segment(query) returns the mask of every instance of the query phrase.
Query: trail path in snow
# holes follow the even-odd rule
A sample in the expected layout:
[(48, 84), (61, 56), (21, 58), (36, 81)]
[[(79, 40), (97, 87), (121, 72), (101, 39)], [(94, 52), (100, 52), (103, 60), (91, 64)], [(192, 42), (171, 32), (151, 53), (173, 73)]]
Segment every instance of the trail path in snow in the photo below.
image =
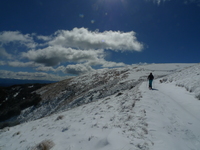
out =
[(171, 84), (162, 83), (162, 84), (157, 81), (154, 81), (156, 86), (154, 90), (149, 90), (147, 87), (147, 83), (143, 82), (140, 88), (143, 97), (141, 101), (137, 107), (143, 107), (145, 110), (147, 115), (148, 131), (150, 137), (154, 144), (152, 147), (152, 150), (194, 150), (200, 150), (200, 101), (194, 98), (194, 95), (188, 92), (183, 88), (178, 87), (171, 83)]

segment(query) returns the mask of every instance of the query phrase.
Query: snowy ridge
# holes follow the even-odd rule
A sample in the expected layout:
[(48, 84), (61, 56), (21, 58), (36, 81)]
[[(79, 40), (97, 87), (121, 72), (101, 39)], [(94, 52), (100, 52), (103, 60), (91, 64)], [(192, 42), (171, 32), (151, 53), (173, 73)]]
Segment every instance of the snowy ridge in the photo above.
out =
[(55, 113), (60, 112), (94, 101), (98, 100), (99, 98), (103, 98), (114, 94), (120, 91), (132, 88), (142, 81), (146, 80), (147, 76), (148, 76), (149, 72), (155, 72), (155, 78), (161, 77), (172, 73), (182, 69), (189, 66), (194, 64), (144, 64), (142, 65), (134, 65), (129, 67), (114, 69), (103, 69), (87, 74), (76, 77), (46, 86), (36, 91), (36, 93), (41, 95), (42, 101), (37, 107), (31, 107), (23, 111), (17, 119), (21, 122), (29, 121), (41, 118), (49, 115)]
[[(26, 121), (33, 120), (16, 126), (0, 130), (0, 149), (5, 150), (9, 150), (13, 149), (20, 150), (38, 150), (43, 148), (55, 150), (126, 150), (180, 150), (199, 150), (200, 144), (200, 133), (199, 129), (200, 119), (199, 115), (200, 101), (195, 98), (194, 92), (199, 92), (197, 87), (195, 91), (186, 91), (183, 87), (177, 86), (179, 81), (184, 80), (187, 76), (190, 81), (186, 86), (195, 87), (196, 85), (189, 76), (194, 77), (198, 72), (199, 64), (145, 64), (143, 65), (136, 65), (124, 68), (105, 70), (101, 70), (53, 84), (49, 85), (38, 90), (37, 93), (41, 94), (43, 101), (35, 108), (32, 107), (25, 110), (20, 117), (24, 116)], [(152, 71), (157, 79), (153, 83), (154, 90), (149, 90), (146, 78)], [(195, 80), (200, 81), (196, 76)], [(159, 81), (167, 81), (162, 83)]]

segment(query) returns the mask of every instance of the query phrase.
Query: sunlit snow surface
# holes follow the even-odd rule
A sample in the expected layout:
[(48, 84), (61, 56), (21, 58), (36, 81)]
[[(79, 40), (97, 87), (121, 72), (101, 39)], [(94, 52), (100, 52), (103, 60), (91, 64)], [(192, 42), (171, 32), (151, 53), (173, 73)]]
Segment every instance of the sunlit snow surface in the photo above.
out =
[[(52, 150), (130, 150), (199, 150), (200, 144), (200, 132), (199, 128), (200, 122), (200, 101), (197, 99), (200, 92), (199, 86), (200, 80), (199, 76), (200, 70), (200, 64), (153, 64), (149, 65), (137, 65), (124, 68), (114, 69), (114, 71), (108, 70), (99, 70), (98, 72), (73, 78), (73, 82), (81, 86), (93, 84), (97, 80), (93, 77), (105, 77), (110, 80), (100, 86), (92, 87), (89, 92), (101, 90), (102, 95), (93, 92), (93, 101), (90, 102), (85, 98), (87, 102), (73, 108), (60, 107), (59, 111), (51, 110), (55, 107), (49, 107), (49, 111), (55, 112), (44, 118), (24, 123), (20, 125), (0, 130), (0, 149), (5, 150), (17, 150), (36, 149), (39, 143), (49, 140), (51, 144), (49, 144)], [(151, 71), (157, 79), (153, 83), (154, 90), (149, 90), (146, 78)], [(33, 116), (32, 120), (36, 119), (34, 115), (43, 113), (47, 109), (39, 108)], [(102, 92), (106, 85), (108, 85), (107, 92)], [(49, 89), (43, 89), (39, 92), (44, 93)], [(63, 89), (60, 95), (64, 95), (65, 91)], [(119, 86), (121, 84), (123, 88)]]

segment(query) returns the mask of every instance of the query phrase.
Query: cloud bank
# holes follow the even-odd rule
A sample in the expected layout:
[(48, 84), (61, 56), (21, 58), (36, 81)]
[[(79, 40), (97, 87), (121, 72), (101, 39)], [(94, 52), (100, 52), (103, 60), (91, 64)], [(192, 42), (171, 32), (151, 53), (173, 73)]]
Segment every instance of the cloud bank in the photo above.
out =
[[(83, 63), (91, 66), (100, 65), (104, 67), (110, 67), (123, 66), (126, 64), (120, 63), (110, 62), (106, 62), (105, 57), (106, 56), (105, 51), (107, 49), (114, 51), (122, 51), (120, 52), (129, 51), (141, 51), (144, 45), (137, 41), (136, 35), (134, 31), (124, 33), (119, 31), (106, 31), (102, 32), (96, 31), (92, 32), (85, 28), (75, 28), (71, 31), (65, 30), (60, 30), (49, 36), (38, 36), (38, 40), (39, 39), (46, 41), (42, 44), (46, 46), (45, 48), (35, 49), (30, 50), (27, 52), (22, 53), (22, 57), (30, 60), (36, 63), (42, 64), (48, 67), (55, 66), (59, 65), (64, 62)], [(81, 69), (85, 71), (85, 68)], [(80, 64), (79, 67), (80, 69)]]
[[(85, 28), (75, 28), (71, 30), (58, 30), (53, 34), (48, 36), (38, 35), (34, 33), (30, 34), (23, 34), (18, 31), (8, 31), (0, 32), (0, 57), (5, 57), (12, 60), (6, 61), (2, 61), (0, 65), (6, 65), (14, 67), (31, 67), (38, 71), (48, 72), (48, 71), (79, 75), (84, 73), (94, 71), (93, 67), (99, 66), (104, 68), (126, 66), (123, 62), (118, 63), (109, 61), (106, 60), (106, 50), (115, 51), (115, 52), (136, 51), (138, 52), (143, 50), (143, 44), (138, 41), (136, 37), (136, 33), (132, 31), (128, 32), (114, 31), (107, 31), (101, 32), (97, 31), (90, 31)], [(18, 43), (24, 46), (25, 50), (16, 54), (20, 56), (17, 60), (12, 58), (12, 54), (8, 52), (5, 46), (11, 43)]]
[(7, 78), (18, 79), (33, 80), (44, 80), (59, 81), (67, 78), (65, 77), (63, 77), (52, 74), (41, 72), (16, 72), (4, 70), (0, 70), (0, 78)]

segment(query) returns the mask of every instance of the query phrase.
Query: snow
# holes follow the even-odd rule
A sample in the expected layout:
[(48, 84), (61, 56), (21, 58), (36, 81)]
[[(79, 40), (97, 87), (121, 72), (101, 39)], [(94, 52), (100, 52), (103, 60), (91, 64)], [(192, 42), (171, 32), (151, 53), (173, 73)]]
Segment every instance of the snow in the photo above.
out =
[[(69, 110), (61, 110), (64, 112), (58, 112), (43, 118), (0, 130), (0, 150), (28, 150), (37, 149), (37, 145), (42, 142), (48, 141), (52, 142), (51, 150), (132, 150), (200, 150), (200, 132), (199, 128), (200, 122), (200, 102), (198, 99), (200, 81), (199, 77), (200, 69), (200, 64), (146, 64), (143, 65), (114, 69), (112, 73), (107, 73), (110, 70), (100, 70), (87, 76), (82, 76), (78, 77), (73, 81), (79, 84), (82, 82), (89, 85), (91, 81), (97, 81), (92, 78), (97, 77), (108, 78), (114, 80), (109, 84), (114, 84), (115, 80), (117, 85), (109, 89), (117, 92), (110, 92), (111, 94), (101, 98), (94, 95), (97, 99), (91, 103), (87, 103)], [(151, 71), (158, 79), (154, 80), (153, 85), (154, 90), (149, 90), (146, 77)], [(112, 74), (114, 72), (126, 71), (126, 77), (122, 74), (117, 76), (122, 80), (115, 79)], [(98, 89), (105, 88), (103, 85), (90, 90), (92, 92)], [(133, 88), (129, 88), (136, 80), (138, 84)], [(124, 87), (118, 88), (121, 83)], [(126, 86), (122, 84), (126, 82)], [(161, 83), (160, 80), (165, 82)]]
[(199, 114), (200, 102), (192, 95), (184, 89), (176, 86), (173, 84), (167, 84), (165, 83), (159, 84), (157, 80), (156, 87), (158, 90), (149, 91), (145, 90), (145, 86), (144, 82), (140, 88), (143, 92), (143, 104), (139, 106), (142, 107), (146, 110), (148, 119), (147, 123), (149, 124), (149, 133), (154, 141), (154, 145), (153, 149), (158, 150), (162, 149), (163, 150), (198, 150), (200, 147), (200, 132), (199, 128), (200, 120)]
[(176, 85), (181, 86), (187, 88), (185, 89), (191, 92), (194, 92), (196, 97), (200, 100), (200, 65), (198, 64), (191, 67), (190, 67), (181, 71), (178, 72), (169, 76), (167, 80), (171, 82), (176, 82)]
[(18, 91), (17, 93), (12, 96), (15, 97), (20, 93)]

